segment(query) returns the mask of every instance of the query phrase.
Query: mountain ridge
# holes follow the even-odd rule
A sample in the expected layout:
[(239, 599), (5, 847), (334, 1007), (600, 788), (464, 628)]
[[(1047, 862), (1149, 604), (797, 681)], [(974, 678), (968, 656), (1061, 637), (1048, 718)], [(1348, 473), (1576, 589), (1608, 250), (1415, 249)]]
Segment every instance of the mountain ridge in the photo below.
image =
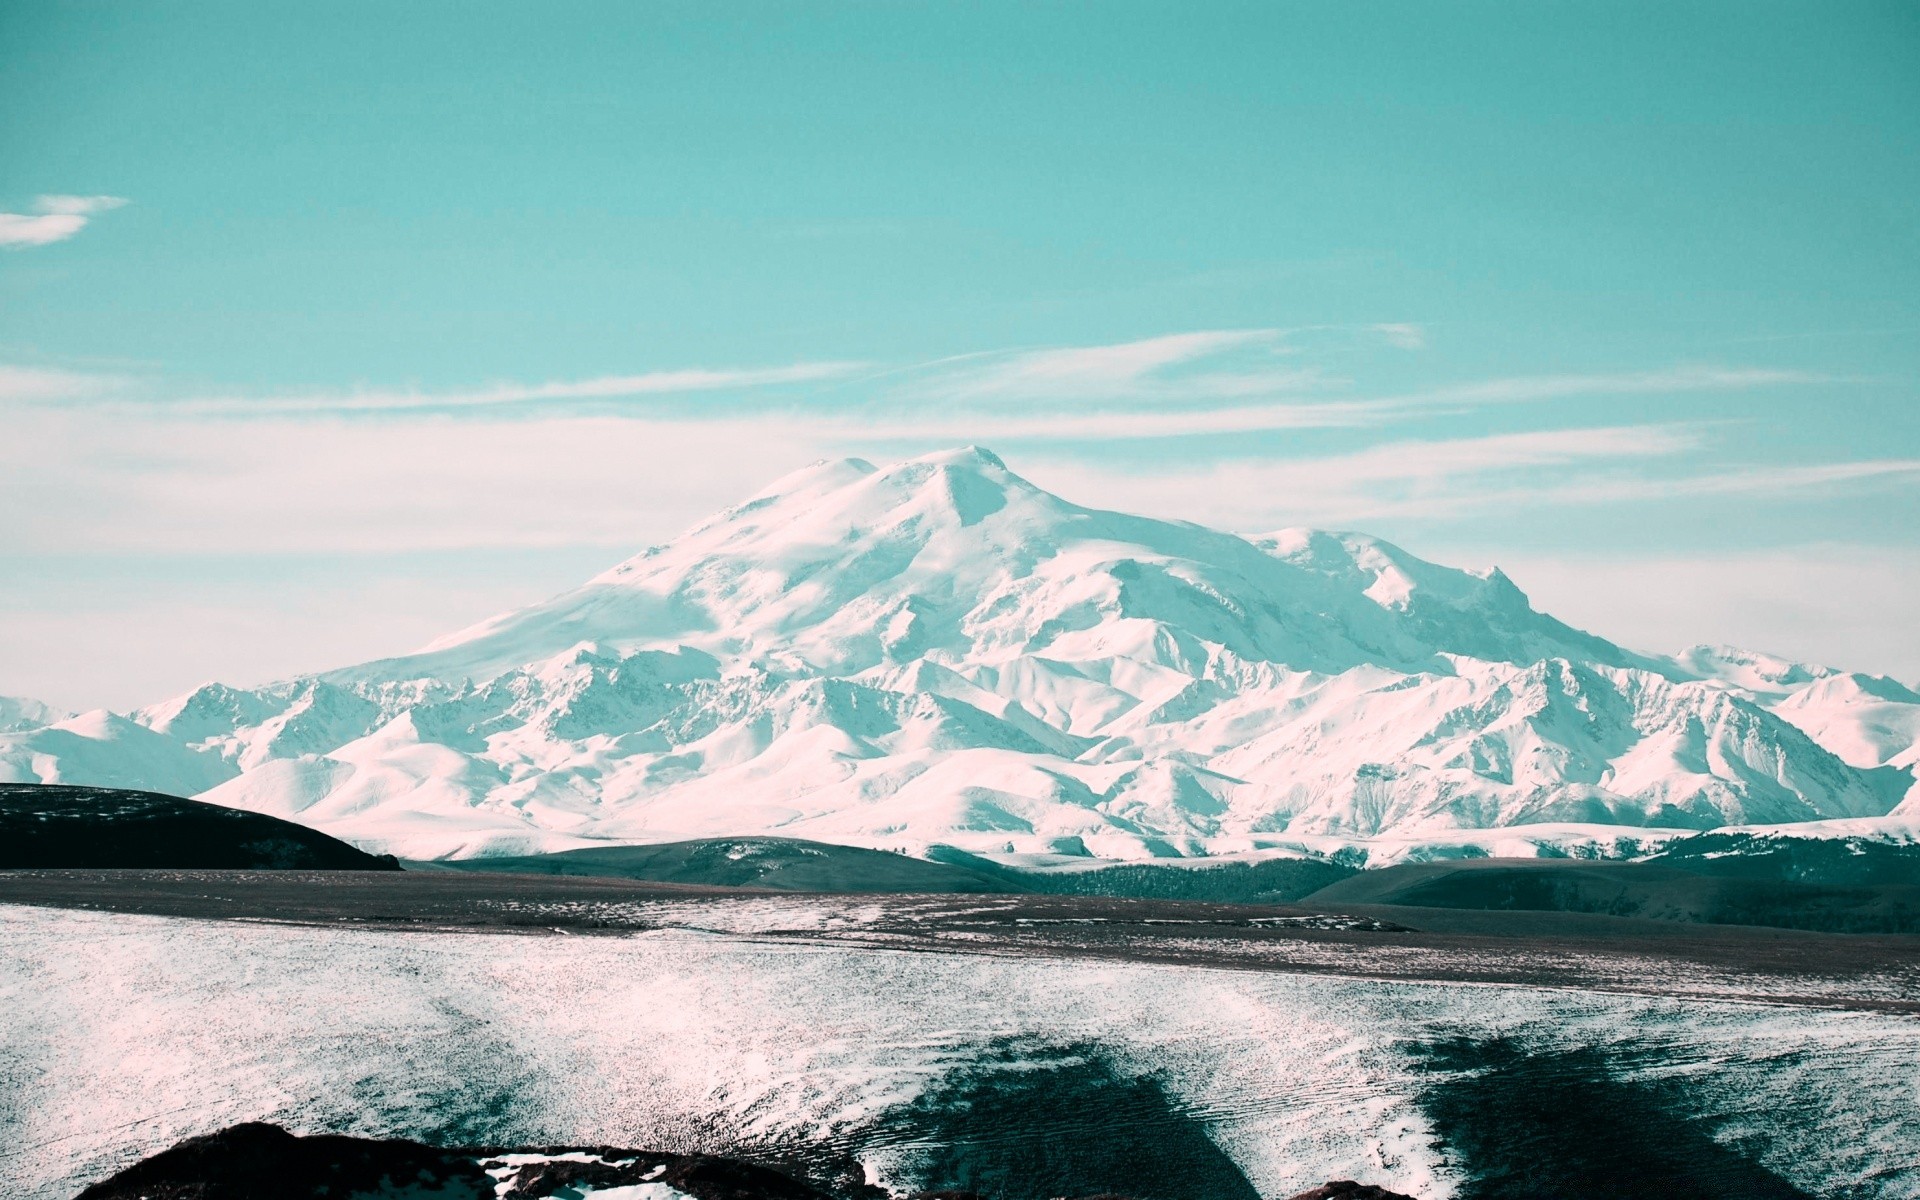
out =
[(1221, 853), (1553, 823), (1668, 829), (1920, 817), (1913, 779), (1920, 698), (1896, 684), (1723, 648), (1647, 657), (1540, 613), (1505, 574), (1441, 567), (1367, 534), (1290, 529), (1252, 537), (1076, 505), (1032, 485), (989, 452), (970, 446), (880, 467), (862, 460), (821, 460), (554, 599), (487, 619), (409, 654), (245, 690), (214, 684), (123, 718), (91, 717), (119, 752), (60, 724), (0, 735), (0, 776), (74, 782), (117, 769), (117, 786), (164, 786), (170, 769), (204, 799), (299, 819), (371, 847), (419, 858), (757, 834), (921, 851), (938, 842), (980, 851), (1128, 858)]

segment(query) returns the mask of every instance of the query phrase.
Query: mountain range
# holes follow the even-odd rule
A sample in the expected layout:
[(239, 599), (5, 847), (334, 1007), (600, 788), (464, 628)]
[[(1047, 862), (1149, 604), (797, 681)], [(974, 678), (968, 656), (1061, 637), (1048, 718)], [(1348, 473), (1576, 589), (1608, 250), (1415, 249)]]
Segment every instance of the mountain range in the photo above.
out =
[(988, 451), (966, 447), (880, 468), (858, 459), (816, 463), (563, 595), (456, 632), (412, 654), (248, 689), (213, 684), (134, 712), (63, 716), (31, 701), (0, 699), (0, 779), (165, 791), (302, 822), (371, 850), (409, 857), (457, 857), (762, 833), (922, 853), (939, 843), (981, 853), (1132, 859), (1363, 848), (1382, 861), (1414, 852), (1606, 852), (1714, 827), (1792, 825), (1797, 831), (1920, 836), (1920, 695), (1899, 682), (1715, 646), (1663, 657), (1634, 652), (1541, 613), (1504, 573), (1453, 570), (1364, 535), (1292, 528), (1257, 537), (1077, 506), (1026, 481)]

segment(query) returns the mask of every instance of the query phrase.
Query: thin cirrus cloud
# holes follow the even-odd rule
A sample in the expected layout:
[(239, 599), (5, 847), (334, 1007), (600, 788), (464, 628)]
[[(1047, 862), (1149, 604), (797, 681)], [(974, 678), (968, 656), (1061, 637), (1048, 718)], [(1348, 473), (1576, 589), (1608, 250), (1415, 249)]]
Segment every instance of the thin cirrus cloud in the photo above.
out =
[[(1476, 438), (1389, 442), (1355, 452), (1313, 458), (1236, 460), (1156, 471), (1114, 470), (1083, 459), (1056, 459), (1032, 464), (1036, 481), (1093, 503), (1186, 517), (1241, 531), (1293, 524), (1353, 525), (1390, 520), (1446, 521), (1493, 512), (1585, 507), (1597, 508), (1707, 496), (1777, 497), (1848, 486), (1920, 483), (1920, 459), (1893, 458), (1831, 463), (1757, 465), (1736, 470), (1686, 471), (1686, 457), (1708, 446), (1708, 426), (1658, 424), (1490, 435)], [(1657, 474), (1644, 470), (1651, 461), (1666, 464)]]
[(1633, 478), (1574, 481), (1555, 486), (1482, 497), (1483, 504), (1545, 502), (1566, 505), (1599, 505), (1690, 497), (1745, 495), (1770, 495), (1875, 481), (1902, 482), (1920, 480), (1920, 459), (1897, 458), (1806, 464), (1776, 465), (1744, 468), (1736, 471), (1704, 472), (1672, 479)]
[(43, 195), (36, 199), (30, 213), (0, 212), (0, 246), (14, 249), (48, 245), (69, 239), (85, 229), (96, 214), (123, 206), (128, 202), (124, 198), (111, 196)]
[[(45, 513), (44, 497), (70, 492), (69, 520), (23, 522), (19, 536), (42, 550), (105, 536), (116, 546), (284, 545), (347, 551), (380, 529), (382, 547), (613, 544), (672, 533), (672, 523), (729, 502), (807, 457), (857, 453), (880, 456), (972, 441), (1006, 448), (1047, 487), (1124, 510), (1184, 515), (1232, 528), (1470, 514), (1508, 504), (1609, 506), (1650, 496), (1832, 488), (1914, 477), (1916, 464), (1897, 459), (1713, 472), (1688, 466), (1716, 427), (1680, 424), (1547, 429), (1425, 441), (1409, 440), (1401, 423), (1443, 413), (1591, 396), (1749, 390), (1825, 380), (1809, 373), (1738, 366), (1685, 365), (1629, 372), (1512, 376), (1396, 393), (1356, 394), (1298, 362), (1302, 330), (1206, 330), (1110, 344), (974, 355), (892, 370), (841, 360), (739, 368), (694, 368), (431, 391), (380, 389), (299, 395), (164, 397), (159, 381), (0, 365), (0, 402), (9, 403), (15, 455), (0, 446), (0, 490)], [(459, 463), (491, 462), (531, 487), (498, 512), (473, 499), (475, 473), (426, 480), (420, 447), (433, 446), (435, 459), (457, 441)], [(1313, 457), (1249, 457), (1237, 434), (1343, 428), (1374, 445)], [(430, 482), (404, 517), (342, 508), (353, 495), (391, 498), (401, 475)], [(1337, 327), (1336, 337), (1380, 338), (1409, 348), (1426, 333), (1415, 325)], [(1119, 444), (1182, 441), (1151, 465), (1115, 461)], [(651, 498), (635, 498), (624, 462), (653, 460)], [(547, 480), (525, 450), (538, 443), (565, 469)], [(302, 463), (327, 462), (321, 477), (307, 478)], [(336, 486), (364, 473), (365, 489)]]
[[(1403, 347), (1426, 336), (1420, 325), (1196, 331), (1101, 345), (980, 353), (895, 367), (848, 361), (805, 361), (773, 367), (691, 368), (535, 382), (512, 381), (442, 391), (379, 389), (282, 395), (226, 395), (156, 398), (152, 389), (117, 385), (65, 390), (58, 398), (87, 398), (185, 416), (368, 415), (480, 411), (515, 420), (572, 415), (731, 420), (785, 406), (788, 416), (817, 422), (822, 436), (858, 435), (869, 441), (944, 437), (964, 441), (1114, 441), (1385, 424), (1398, 417), (1577, 397), (1738, 390), (1842, 380), (1807, 372), (1718, 365), (1683, 365), (1648, 371), (1521, 376), (1485, 379), (1399, 394), (1367, 395), (1301, 358), (1296, 337), (1322, 333), (1381, 338)], [(698, 409), (674, 401), (697, 394), (707, 398)], [(0, 400), (22, 398), (0, 378)]]
[(937, 415), (916, 414), (888, 419), (859, 420), (834, 418), (819, 421), (821, 431), (866, 444), (937, 441), (956, 443), (1001, 442), (1119, 442), (1183, 437), (1196, 438), (1245, 433), (1358, 427), (1379, 422), (1386, 411), (1370, 401), (1326, 401), (1165, 411), (1137, 410), (1078, 412), (990, 412)]
[(1533, 402), (1590, 395), (1619, 395), (1731, 390), (1787, 385), (1847, 383), (1855, 380), (1815, 372), (1706, 365), (1684, 365), (1653, 371), (1511, 377), (1446, 386), (1386, 399), (1385, 403), (1409, 406), (1473, 405)]
[(0, 403), (13, 402), (38, 403), (84, 399), (122, 394), (131, 386), (132, 380), (119, 376), (90, 374), (59, 369), (24, 367), (0, 364)]
[(570, 416), (508, 424), (453, 419), (443, 414), (403, 414), (378, 422), (279, 417), (212, 421), (115, 413), (115, 420), (98, 420), (98, 412), (50, 406), (18, 409), (8, 418), (11, 437), (0, 439), (0, 560), (12, 555), (388, 554), (418, 551), (583, 546), (634, 548), (668, 536), (809, 460), (844, 451), (814, 439), (812, 426), (778, 421), (689, 421)]
[[(846, 428), (787, 418), (708, 420), (567, 417), (506, 427), (421, 414), (375, 423), (275, 419), (219, 423), (167, 420), (88, 421), (72, 410), (36, 409), (19, 414), (23, 442), (0, 445), (0, 501), (15, 487), (36, 519), (0, 523), (0, 550), (203, 553), (244, 548), (275, 553), (594, 545), (630, 547), (670, 536), (699, 516), (738, 500), (808, 458), (846, 454), (860, 446)], [(1202, 470), (1133, 474), (1098, 465), (1092, 458), (1014, 462), (1025, 474), (1074, 500), (1165, 516), (1187, 516), (1242, 530), (1303, 521), (1341, 520), (1400, 503), (1458, 503), (1482, 479), (1510, 479), (1516, 471), (1581, 469), (1682, 454), (1700, 444), (1700, 428), (1658, 424), (1392, 444), (1330, 458), (1219, 464)], [(635, 462), (649, 463), (643, 487), (632, 475)], [(30, 444), (62, 448), (67, 456), (29, 451)]]
[(1700, 367), (1681, 367), (1657, 372), (1528, 377), (1492, 380), (1383, 397), (1340, 399), (1299, 398), (1276, 403), (1152, 408), (1129, 406), (1012, 411), (990, 408), (862, 423), (857, 432), (866, 439), (882, 442), (931, 437), (973, 441), (1119, 441), (1389, 425), (1400, 417), (1584, 396), (1732, 391), (1834, 380), (1830, 377), (1801, 372)]
[[(650, 416), (570, 415), (510, 423), (450, 419), (446, 413), (402, 412), (378, 422), (316, 420), (303, 412), (245, 420), (180, 419), (168, 414), (119, 412), (106, 422), (90, 404), (17, 407), (0, 442), (0, 516), (0, 553), (387, 553), (426, 549), (587, 546), (633, 547), (664, 539), (809, 459), (861, 453), (912, 453), (961, 440), (991, 440), (976, 426), (901, 423), (897, 427), (794, 413)], [(1668, 423), (1560, 429), (1433, 440), (1396, 439), (1334, 455), (1219, 460), (1158, 468), (1125, 465), (1069, 441), (1016, 454), (1012, 464), (1035, 482), (1079, 502), (1249, 531), (1296, 523), (1366, 528), (1383, 519), (1448, 522), (1493, 512), (1581, 506), (1598, 509), (1692, 495), (1779, 495), (1920, 481), (1920, 461), (1905, 459), (1701, 469), (1720, 426), (1709, 423)]]
[[(1143, 437), (1178, 432), (1182, 417), (1123, 419), (1102, 411), (1113, 407), (1140, 413), (1142, 400), (1181, 406), (1185, 412), (1253, 396), (1326, 387), (1326, 380), (1312, 368), (1210, 370), (1169, 376), (1167, 369), (1215, 357), (1224, 347), (1271, 339), (1277, 331), (1185, 334), (1109, 346), (968, 356), (886, 370), (858, 361), (804, 362), (774, 367), (680, 369), (532, 383), (506, 382), (477, 388), (431, 391), (380, 389), (295, 395), (200, 396), (161, 401), (153, 406), (180, 415), (228, 416), (370, 414), (491, 409), (512, 417), (606, 411), (609, 400), (646, 399), (664, 402), (692, 393), (731, 393), (734, 399), (757, 403), (791, 397), (799, 385), (833, 385), (835, 398), (859, 402), (886, 413), (878, 425), (868, 416), (848, 416), (809, 405), (823, 430), (888, 428), (900, 436), (931, 436), (932, 428), (977, 423), (981, 437)], [(1364, 424), (1377, 403), (1309, 400), (1288, 406), (1240, 406), (1199, 418), (1204, 427), (1225, 430)], [(712, 419), (735, 419), (739, 412), (723, 406), (705, 412)], [(110, 398), (147, 405), (153, 402), (124, 394)], [(998, 401), (1022, 400), (1017, 416)]]
[(867, 369), (865, 364), (854, 362), (809, 362), (777, 367), (721, 369), (693, 368), (534, 383), (502, 383), (473, 389), (438, 392), (379, 390), (287, 396), (238, 396), (198, 398), (166, 403), (167, 410), (182, 415), (274, 415), (427, 412), (530, 407), (548, 411), (575, 402), (596, 402), (632, 398), (664, 397), (690, 393), (756, 390), (845, 379)]
[(1403, 350), (1417, 350), (1426, 348), (1427, 342), (1427, 334), (1424, 326), (1416, 323), (1381, 323), (1371, 326), (1372, 330), (1382, 336), (1390, 345)]
[(1684, 456), (1703, 445), (1705, 430), (1700, 426), (1672, 423), (1495, 434), (1468, 438), (1389, 442), (1347, 453), (1307, 458), (1241, 459), (1154, 471), (1117, 471), (1080, 459), (1060, 459), (1035, 464), (1035, 480), (1098, 503), (1187, 517), (1245, 531), (1281, 524), (1347, 523), (1412, 513), (1423, 516), (1450, 515), (1485, 506), (1490, 495), (1505, 495), (1515, 479), (1548, 471), (1561, 475)]
[(1806, 543), (1757, 549), (1688, 553), (1592, 554), (1569, 548), (1559, 553), (1516, 554), (1510, 547), (1477, 546), (1464, 551), (1485, 560), (1497, 554), (1501, 565), (1531, 596), (1534, 606), (1582, 628), (1599, 630), (1620, 644), (1651, 651), (1674, 651), (1687, 644), (1720, 643), (1753, 647), (1846, 669), (1897, 673), (1908, 681), (1920, 677), (1920, 645), (1911, 620), (1912, 596), (1920, 590), (1920, 549), (1843, 543)]
[(968, 355), (899, 369), (886, 378), (883, 396), (914, 403), (942, 426), (963, 419), (982, 431), (979, 437), (1073, 437), (1126, 439), (1184, 433), (1221, 433), (1372, 424), (1402, 414), (1595, 396), (1727, 391), (1801, 384), (1850, 382), (1813, 372), (1705, 364), (1682, 365), (1646, 371), (1501, 377), (1390, 395), (1355, 395), (1353, 384), (1301, 359), (1300, 335), (1330, 333), (1376, 337), (1403, 351), (1424, 348), (1427, 330), (1416, 323), (1357, 326), (1198, 331), (1119, 343)]
[(1320, 369), (1298, 362), (1299, 349), (1290, 339), (1302, 330), (1260, 328), (1193, 331), (1116, 343), (979, 353), (913, 365), (896, 372), (892, 390), (905, 399), (990, 406), (1001, 403), (1101, 404), (1190, 403), (1309, 392), (1339, 385)]

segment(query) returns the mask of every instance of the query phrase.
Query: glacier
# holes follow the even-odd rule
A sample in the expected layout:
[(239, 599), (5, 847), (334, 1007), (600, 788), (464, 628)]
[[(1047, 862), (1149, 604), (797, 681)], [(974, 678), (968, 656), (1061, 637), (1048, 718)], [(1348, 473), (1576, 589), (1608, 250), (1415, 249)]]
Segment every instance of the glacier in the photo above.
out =
[(1427, 847), (1629, 845), (1730, 825), (1920, 834), (1920, 696), (1899, 682), (1714, 646), (1665, 657), (1634, 652), (1541, 613), (1506, 575), (1438, 566), (1369, 536), (1294, 528), (1254, 537), (1076, 505), (1031, 484), (990, 452), (970, 446), (881, 467), (856, 459), (816, 463), (567, 593), (449, 635), (414, 653), (249, 689), (214, 684), (132, 713), (60, 714), (18, 703), (0, 742), (0, 779), (152, 788), (296, 820), (377, 851), (424, 859), (757, 833), (920, 852), (937, 843), (1002, 855), (1143, 859), (1374, 847), (1376, 862)]

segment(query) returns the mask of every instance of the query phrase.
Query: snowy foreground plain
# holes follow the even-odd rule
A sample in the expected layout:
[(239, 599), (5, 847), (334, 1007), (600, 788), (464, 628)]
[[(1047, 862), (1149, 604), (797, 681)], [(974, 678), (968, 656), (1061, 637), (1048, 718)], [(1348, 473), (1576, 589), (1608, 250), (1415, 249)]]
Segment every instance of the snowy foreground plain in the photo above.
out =
[(1196, 1195), (1272, 1198), (1345, 1176), (1432, 1198), (1489, 1194), (1487, 1176), (1570, 1159), (1565, 1146), (1526, 1142), (1530, 1128), (1605, 1156), (1723, 1161), (1726, 1195), (1920, 1198), (1920, 1020), (1908, 1013), (1776, 1003), (1539, 987), (1398, 982), (1180, 964), (889, 949), (830, 937), (871, 917), (876, 902), (804, 896), (692, 906), (683, 925), (614, 934), (429, 932), (200, 920), (0, 904), (0, 1143), (7, 1196), (58, 1198), (180, 1138), (253, 1118), (297, 1128), (470, 1143), (596, 1143), (856, 1159), (888, 1186), (986, 1181), (1010, 1159), (1100, 1191), (1126, 1170), (1201, 1181)]

